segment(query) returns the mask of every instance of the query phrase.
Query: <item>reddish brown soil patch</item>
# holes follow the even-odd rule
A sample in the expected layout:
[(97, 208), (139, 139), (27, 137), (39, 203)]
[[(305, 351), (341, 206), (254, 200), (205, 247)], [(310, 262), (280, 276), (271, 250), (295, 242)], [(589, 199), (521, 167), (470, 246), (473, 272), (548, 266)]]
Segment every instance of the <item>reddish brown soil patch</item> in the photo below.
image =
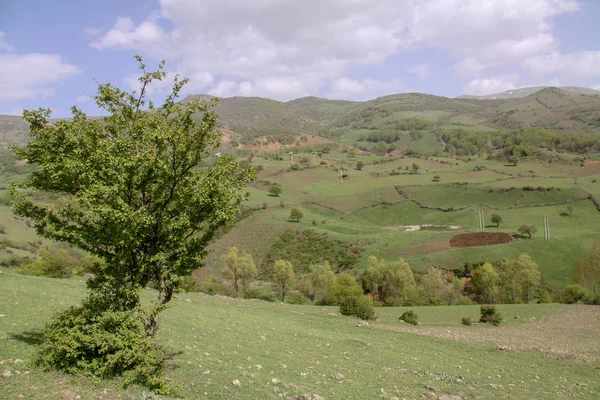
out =
[(503, 244), (511, 242), (513, 239), (507, 232), (473, 232), (471, 233), (464, 233), (453, 236), (449, 241), (450, 247), (470, 247), (485, 246), (497, 244)]

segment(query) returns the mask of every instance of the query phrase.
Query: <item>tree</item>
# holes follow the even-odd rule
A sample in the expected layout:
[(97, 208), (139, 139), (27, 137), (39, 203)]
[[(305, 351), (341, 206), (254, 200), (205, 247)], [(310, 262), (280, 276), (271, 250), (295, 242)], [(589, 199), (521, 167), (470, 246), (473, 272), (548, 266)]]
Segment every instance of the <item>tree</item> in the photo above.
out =
[[(80, 109), (72, 108), (72, 119), (49, 123), (50, 110), (41, 108), (33, 111), (24, 111), (24, 119), (29, 122), (31, 141), (24, 148), (14, 149), (19, 158), (39, 167), (22, 182), (12, 183), (11, 192), (15, 199), (13, 209), (16, 214), (31, 219), (39, 236), (69, 243), (103, 259), (106, 263), (106, 268), (97, 268), (88, 284), (90, 291), (89, 301), (98, 309), (109, 311), (135, 310), (140, 308), (140, 290), (153, 282), (158, 294), (154, 305), (140, 314), (147, 335), (151, 337), (156, 333), (159, 313), (170, 300), (182, 281), (195, 269), (199, 268), (207, 246), (217, 230), (236, 217), (241, 202), (248, 197), (240, 192), (256, 173), (250, 168), (242, 168), (229, 156), (219, 157), (212, 167), (200, 167), (220, 143), (220, 135), (215, 129), (217, 117), (212, 108), (216, 102), (208, 103), (198, 101), (178, 102), (178, 96), (188, 80), (175, 77), (172, 91), (158, 108), (146, 99), (148, 84), (166, 77), (163, 61), (155, 72), (148, 72), (140, 57), (136, 56), (141, 72), (139, 93), (127, 93), (109, 84), (99, 84), (96, 104), (110, 115), (102, 120), (88, 118)], [(57, 193), (62, 196), (61, 204), (41, 204), (30, 195), (36, 191)]]
[(523, 224), (518, 228), (518, 232), (522, 235), (528, 234), (530, 238), (537, 232), (537, 228), (533, 225), (529, 225)]
[(268, 189), (269, 195), (277, 197), (282, 193), (282, 188), (279, 186), (273, 185)]
[(490, 263), (486, 263), (476, 269), (472, 278), (476, 289), (482, 296), (486, 302), (493, 303), (496, 301), (498, 290), (498, 285), (500, 281), (500, 277), (494, 268)]
[(502, 221), (502, 217), (497, 213), (493, 213), (491, 216), (491, 219), (492, 223), (496, 224), (497, 227), (499, 227), (499, 225)]
[(235, 247), (228, 248), (228, 253), (222, 256), (222, 259), (225, 265), (222, 271), (226, 276), (231, 278), (236, 292), (239, 292), (239, 283), (241, 283), (242, 291), (245, 291), (247, 286), (247, 282), (256, 275), (257, 270), (253, 260), (252, 255), (245, 253), (239, 254), (239, 250)]
[(315, 299), (317, 303), (328, 303), (332, 288), (335, 283), (336, 277), (327, 260), (323, 264), (310, 266), (310, 279), (314, 292)]
[(364, 168), (364, 163), (362, 161), (358, 161), (360, 162), (357, 162), (356, 167), (357, 170), (362, 170), (363, 166)]
[(299, 220), (303, 217), (303, 213), (298, 209), (296, 208), (292, 208), (290, 214), (289, 219), (293, 221), (299, 222)]
[(514, 155), (508, 158), (508, 162), (512, 164), (514, 165), (512, 166), (516, 166), (520, 160), (518, 156)]
[(276, 291), (281, 298), (281, 302), (285, 302), (285, 297), (291, 288), (295, 281), (295, 277), (293, 269), (293, 265), (288, 261), (282, 260), (276, 260), (273, 268), (273, 272), (271, 278)]
[(405, 299), (409, 298), (416, 293), (416, 283), (411, 269), (408, 263), (401, 259), (395, 262), (388, 262), (384, 260), (379, 260), (374, 256), (370, 256), (368, 262), (368, 267), (362, 276), (362, 281), (364, 289), (368, 292), (372, 293), (377, 299), (383, 303), (390, 303), (392, 300)]
[(420, 168), (419, 164), (413, 163), (411, 169), (413, 172), (414, 173), (416, 174)]
[(521, 287), (521, 291), (523, 296), (523, 300), (528, 303), (533, 298), (533, 294), (537, 292), (537, 290), (541, 283), (541, 273), (539, 272), (538, 265), (526, 254), (521, 254), (516, 262), (518, 263), (519, 269), (517, 273), (517, 277)]
[(596, 289), (600, 286), (600, 239), (596, 239), (583, 259), (578, 260), (576, 272), (576, 282), (585, 288), (592, 290), (596, 293)]
[(442, 278), (442, 273), (439, 268), (431, 267), (421, 278), (421, 283), (425, 296), (429, 298), (438, 298), (442, 297), (442, 292), (445, 288), (445, 284)]
[(441, 178), (440, 175), (436, 175), (433, 177), (433, 181), (438, 182), (442, 179)]

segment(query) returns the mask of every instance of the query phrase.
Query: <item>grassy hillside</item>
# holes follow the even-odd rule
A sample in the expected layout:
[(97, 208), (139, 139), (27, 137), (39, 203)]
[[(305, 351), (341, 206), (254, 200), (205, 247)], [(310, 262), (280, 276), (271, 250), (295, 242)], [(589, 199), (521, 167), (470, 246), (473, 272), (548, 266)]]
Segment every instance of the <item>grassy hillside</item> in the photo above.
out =
[[(572, 398), (595, 399), (600, 388), (597, 373), (600, 351), (595, 335), (600, 328), (597, 306), (507, 305), (498, 307), (506, 322), (499, 328), (481, 325), (466, 327), (459, 323), (463, 316), (478, 318), (478, 307), (467, 306), (414, 308), (423, 324), (415, 327), (399, 323), (398, 317), (404, 309), (394, 308), (378, 309), (380, 319), (368, 327), (357, 328), (355, 319), (337, 315), (337, 308), (287, 305), (253, 300), (239, 300), (195, 294), (181, 294), (164, 314), (157, 339), (173, 352), (166, 375), (180, 398), (241, 399), (295, 398), (304, 393), (317, 394), (326, 399), (419, 398), (429, 392), (438, 395), (458, 395), (464, 399), (479, 396), (487, 398)], [(3, 374), (0, 378), (0, 398), (134, 399), (158, 397), (135, 385), (122, 390), (119, 380), (105, 380), (94, 377), (73, 376), (41, 371), (33, 366), (35, 347), (43, 339), (39, 331), (54, 312), (78, 303), (84, 295), (84, 286), (81, 282), (21, 276), (0, 268), (0, 356)]]

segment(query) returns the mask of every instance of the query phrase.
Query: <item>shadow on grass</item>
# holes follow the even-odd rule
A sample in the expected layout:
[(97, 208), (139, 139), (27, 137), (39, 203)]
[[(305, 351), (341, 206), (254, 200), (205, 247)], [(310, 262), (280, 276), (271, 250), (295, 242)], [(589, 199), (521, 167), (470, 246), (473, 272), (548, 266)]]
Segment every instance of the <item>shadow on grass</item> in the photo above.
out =
[(44, 340), (44, 336), (42, 332), (36, 331), (29, 332), (24, 332), (16, 334), (11, 334), (10, 339), (19, 341), (25, 343), (29, 345), (37, 345), (41, 344)]

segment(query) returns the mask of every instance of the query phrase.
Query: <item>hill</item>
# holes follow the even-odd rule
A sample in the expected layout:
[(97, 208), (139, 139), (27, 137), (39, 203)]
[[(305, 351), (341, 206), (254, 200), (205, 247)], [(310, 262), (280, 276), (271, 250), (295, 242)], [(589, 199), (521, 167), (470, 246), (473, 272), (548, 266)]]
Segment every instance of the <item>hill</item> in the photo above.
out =
[[(457, 99), (470, 99), (489, 100), (506, 99), (521, 98), (529, 96), (545, 89), (551, 88), (551, 86), (537, 86), (533, 87), (526, 87), (483, 96), (466, 95), (458, 96)], [(600, 91), (591, 88), (572, 86), (565, 86), (563, 87), (555, 87), (558, 89), (574, 93), (589, 95), (600, 95)]]

